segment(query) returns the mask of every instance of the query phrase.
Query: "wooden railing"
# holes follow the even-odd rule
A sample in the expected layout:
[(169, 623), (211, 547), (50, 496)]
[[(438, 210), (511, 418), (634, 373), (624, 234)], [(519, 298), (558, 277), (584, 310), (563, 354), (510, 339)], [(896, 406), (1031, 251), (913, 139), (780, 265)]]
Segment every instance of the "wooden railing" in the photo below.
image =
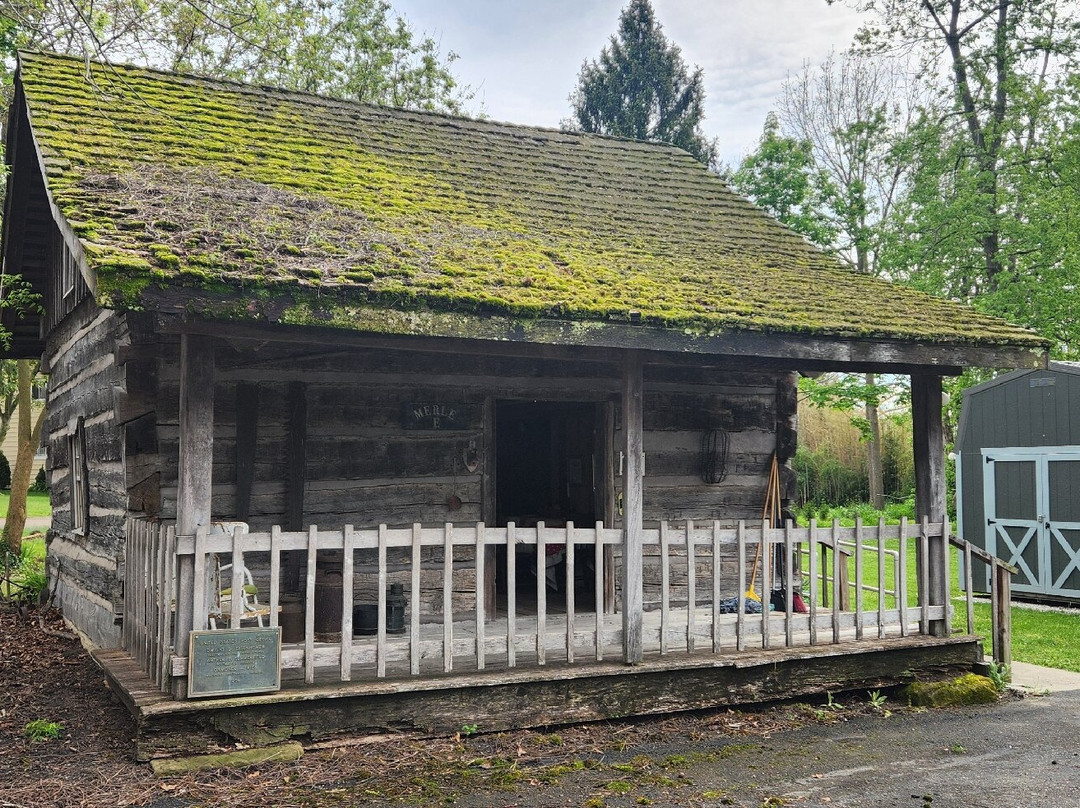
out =
[(166, 690), (172, 667), (173, 637), (173, 619), (176, 595), (176, 567), (177, 561), (175, 529), (172, 525), (144, 519), (128, 519), (126, 526), (126, 546), (124, 564), (124, 595), (122, 637), (123, 647), (156, 684)]
[[(282, 668), (300, 672), (309, 684), (319, 675), (338, 679), (433, 674), (621, 659), (624, 642), (621, 617), (599, 607), (605, 586), (604, 564), (622, 544), (622, 531), (602, 527), (487, 527), (482, 524), (430, 527), (323, 530), (222, 533), (202, 528), (195, 537), (177, 537), (171, 524), (132, 518), (127, 524), (123, 647), (163, 691), (172, 676), (186, 675), (185, 649), (173, 648), (175, 606), (181, 596), (206, 606), (195, 609), (195, 628), (205, 628), (214, 612), (213, 565), (232, 563), (226, 584), (233, 592), (243, 591), (245, 565), (255, 572), (268, 625), (279, 624), (284, 553), (302, 556), (304, 606), (302, 638), (283, 645)], [(950, 608), (931, 604), (927, 564), (918, 562), (916, 592), (908, 587), (908, 547), (915, 542), (920, 560), (930, 557), (932, 539), (942, 537), (941, 523), (903, 523), (896, 525), (817, 526), (773, 529), (742, 523), (734, 527), (665, 523), (643, 534), (646, 563), (650, 563), (642, 626), (644, 648), (651, 654), (718, 654), (761, 648), (842, 642), (928, 632), (932, 620), (950, 623)], [(973, 558), (991, 565), (991, 643), (994, 662), (1010, 663), (1010, 578), (1016, 569), (961, 539), (946, 537), (964, 556), (966, 633), (974, 633)], [(549, 544), (564, 547), (563, 598), (552, 612), (542, 569), (526, 609), (519, 608), (515, 556), (524, 551), (543, 558)], [(320, 551), (342, 551), (341, 627), (333, 643), (315, 634), (315, 610)], [(353, 636), (352, 613), (357, 582), (362, 572), (372, 579), (379, 619), (374, 637)], [(386, 632), (387, 585), (392, 578), (403, 582), (407, 593), (405, 634), (395, 636)], [(504, 547), (505, 600), (495, 609), (484, 586), (489, 548)], [(576, 606), (574, 582), (582, 565), (592, 566), (593, 605), (583, 611)], [(177, 559), (190, 556), (197, 570), (191, 592), (178, 592)], [(772, 592), (784, 592), (780, 608), (757, 610), (748, 594), (751, 588), (768, 603)], [(423, 615), (421, 577), (439, 607), (439, 613)], [(454, 592), (463, 565), (475, 591)], [(228, 626), (248, 624), (239, 608), (227, 614)], [(374, 551), (371, 565), (356, 564), (356, 552)], [(808, 610), (800, 614), (790, 593), (797, 593)], [(388, 562), (393, 551), (405, 558)], [(422, 562), (425, 550), (437, 557)]]
[(972, 561), (977, 558), (990, 565), (991, 646), (992, 658), (995, 663), (1001, 665), (1011, 664), (1011, 577), (1019, 570), (987, 552), (958, 537), (950, 537), (950, 543), (963, 553), (963, 563), (967, 634), (974, 634), (974, 595)]
[[(230, 534), (202, 527), (195, 536), (173, 537), (170, 528), (135, 520), (129, 528), (128, 591), (136, 596), (125, 603), (125, 646), (164, 689), (166, 674), (185, 676), (187, 660), (181, 647), (167, 654), (172, 604), (186, 597), (194, 604), (194, 629), (206, 628), (214, 611), (213, 570), (231, 563), (230, 591), (243, 592), (245, 567), (253, 571), (269, 626), (280, 623), (283, 571), (290, 563), (302, 570), (303, 628), (299, 641), (282, 644), (281, 669), (303, 675), (304, 682), (445, 674), (463, 671), (621, 660), (626, 646), (621, 616), (597, 607), (582, 611), (575, 602), (574, 587), (581, 565), (591, 565), (597, 603), (604, 588), (604, 559), (623, 543), (622, 530), (602, 527), (488, 527), (483, 524), (327, 530), (247, 532), (242, 526)], [(917, 542), (923, 560), (929, 557), (931, 539), (943, 536), (941, 524), (766, 528), (762, 525), (666, 524), (644, 532), (645, 591), (640, 640), (647, 655), (731, 653), (750, 649), (843, 642), (927, 632), (931, 622), (950, 620), (944, 600), (932, 605), (925, 569), (920, 570), (918, 592), (908, 593), (905, 564), (908, 542)], [(536, 577), (535, 603), (520, 609), (515, 557), (524, 551), (544, 560), (549, 544), (563, 547), (562, 597), (553, 612), (542, 566)], [(316, 632), (316, 589), (325, 551), (334, 551), (341, 559), (340, 619), (330, 639)], [(362, 574), (378, 613), (374, 636), (353, 636), (353, 605)], [(496, 610), (484, 586), (492, 548), (504, 548), (505, 599)], [(399, 636), (387, 631), (387, 585), (393, 580), (404, 584), (407, 623)], [(176, 559), (188, 556), (194, 563), (193, 587), (187, 592), (176, 592)], [(241, 609), (229, 609), (229, 626), (247, 625)], [(777, 609), (767, 607), (773, 592), (784, 593)], [(799, 613), (793, 593), (799, 593), (807, 612)], [(472, 582), (467, 592), (460, 589), (463, 574)], [(764, 600), (765, 608), (754, 606), (754, 592)]]

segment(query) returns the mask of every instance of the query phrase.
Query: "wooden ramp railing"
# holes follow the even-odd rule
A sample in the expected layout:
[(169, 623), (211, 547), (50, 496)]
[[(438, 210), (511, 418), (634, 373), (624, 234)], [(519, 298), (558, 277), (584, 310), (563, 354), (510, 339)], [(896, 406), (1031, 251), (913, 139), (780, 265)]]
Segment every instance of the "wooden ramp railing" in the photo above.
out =
[(972, 561), (977, 558), (990, 565), (991, 641), (992, 659), (996, 664), (1005, 665), (1011, 664), (1011, 579), (1018, 569), (963, 539), (951, 536), (949, 542), (963, 553), (963, 563), (967, 634), (974, 634), (974, 595)]

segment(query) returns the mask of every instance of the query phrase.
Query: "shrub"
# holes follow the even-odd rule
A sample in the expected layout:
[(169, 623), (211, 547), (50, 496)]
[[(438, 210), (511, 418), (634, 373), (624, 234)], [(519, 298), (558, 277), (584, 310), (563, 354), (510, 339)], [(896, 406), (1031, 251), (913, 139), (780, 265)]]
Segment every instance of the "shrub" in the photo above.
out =
[(11, 470), (9, 462), (4, 454), (0, 452), (0, 490), (9, 490), (11, 485)]
[(30, 491), (37, 493), (44, 493), (49, 491), (46, 473), (44, 467), (41, 467), (38, 471), (33, 483), (30, 488)]
[(56, 722), (52, 722), (41, 719), (36, 719), (26, 724), (24, 731), (24, 735), (33, 741), (45, 741), (57, 739), (63, 729), (62, 725)]

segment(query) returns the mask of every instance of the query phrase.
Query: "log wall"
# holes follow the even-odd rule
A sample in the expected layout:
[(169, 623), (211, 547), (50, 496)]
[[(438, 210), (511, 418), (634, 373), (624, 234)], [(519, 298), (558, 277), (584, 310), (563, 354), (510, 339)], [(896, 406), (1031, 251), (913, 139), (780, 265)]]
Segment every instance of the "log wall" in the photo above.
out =
[[(116, 395), (125, 388), (125, 371), (117, 359), (121, 347), (131, 340), (129, 324), (125, 317), (98, 309), (89, 298), (78, 305), (50, 335), (45, 349), (49, 375), (47, 413), (43, 431), (48, 453), (47, 463), (52, 505), (52, 524), (48, 540), (49, 572), (56, 599), (68, 619), (96, 645), (115, 648), (121, 638), (117, 617), (121, 612), (123, 589), (124, 528), (128, 501), (121, 429), (116, 414)], [(78, 417), (83, 419), (88, 487), (89, 520), (86, 529), (74, 531), (72, 516), (72, 475), (69, 440)]]
[[(621, 430), (619, 365), (602, 357), (529, 357), (394, 350), (383, 347), (335, 349), (332, 345), (216, 341), (213, 498), (212, 514), (221, 520), (243, 519), (256, 531), (279, 525), (295, 531), (316, 523), (325, 527), (494, 522), (494, 400), (612, 403), (613, 424), (605, 428), (602, 405), (597, 407), (597, 456), (594, 466), (596, 514), (610, 526), (621, 526)], [(117, 631), (109, 625), (118, 602), (125, 513), (175, 519), (179, 438), (179, 337), (155, 332), (149, 316), (103, 314), (88, 300), (53, 334), (50, 343), (52, 371), (48, 435), (55, 510), (54, 557), (68, 557), (61, 597), (94, 601), (86, 608), (95, 643), (114, 644)], [(793, 441), (794, 377), (774, 371), (710, 368), (680, 362), (644, 365), (645, 525), (654, 527), (661, 519), (734, 522), (759, 518), (772, 451)], [(92, 527), (87, 537), (71, 533), (66, 435), (75, 414), (85, 417), (90, 465)], [(461, 417), (452, 430), (405, 428), (410, 404), (455, 404)], [(728, 444), (723, 480), (712, 485), (702, 481), (702, 435), (720, 429)], [(655, 558), (645, 563), (646, 603), (659, 598)], [(462, 598), (468, 599), (471, 574), (462, 571)], [(677, 588), (686, 576), (675, 563), (671, 585)]]
[[(484, 484), (494, 462), (491, 400), (618, 402), (619, 367), (603, 361), (329, 348), (271, 343), (253, 347), (218, 344), (215, 407), (214, 517), (246, 520), (255, 531), (277, 524), (297, 531), (315, 523), (326, 527), (457, 523), (494, 520), (493, 486)], [(645, 365), (644, 415), (646, 466), (644, 505), (645, 526), (655, 526), (661, 519), (735, 522), (759, 518), (773, 449), (787, 441), (793, 448), (794, 376), (770, 371), (727, 370), (676, 365)], [(175, 342), (165, 342), (154, 375), (157, 385), (153, 440), (144, 441), (155, 453), (161, 499), (148, 508), (169, 519), (175, 515), (176, 477), (170, 459), (178, 453), (178, 350)], [(615, 427), (609, 431), (611, 473), (604, 483), (603, 458), (597, 458), (596, 513), (612, 526), (621, 526), (621, 418), (616, 404)], [(456, 428), (449, 430), (407, 429), (404, 424), (410, 404), (454, 404), (460, 411)], [(702, 436), (708, 430), (721, 430), (728, 442), (723, 481), (711, 485), (702, 481)], [(651, 549), (645, 561), (646, 604), (659, 602), (659, 566)], [(598, 455), (604, 447), (602, 408), (597, 408)], [(462, 572), (462, 598), (471, 598), (471, 575)], [(674, 566), (672, 584), (675, 589), (685, 582), (685, 572)], [(133, 459), (145, 478), (150, 467), (142, 456)], [(437, 553), (424, 561), (440, 564)]]
[[(467, 522), (485, 519), (484, 480), (492, 431), (485, 422), (485, 400), (494, 399), (583, 402), (617, 400), (618, 370), (608, 363), (376, 350), (332, 351), (271, 345), (243, 351), (219, 347), (215, 416), (214, 514), (233, 519), (245, 509), (253, 530), (285, 523), (295, 447), (290, 447), (290, 396), (302, 387), (306, 408), (302, 485), (303, 524), (356, 525)], [(788, 374), (740, 372), (685, 367), (645, 366), (645, 523), (653, 527), (661, 518), (734, 521), (759, 517), (772, 453), (793, 412), (793, 381)], [(166, 344), (158, 371), (155, 453), (162, 457), (160, 515), (171, 519), (175, 512), (176, 476), (168, 460), (177, 453), (178, 349)], [(465, 418), (455, 430), (439, 431), (403, 428), (403, 416), (409, 404), (417, 402), (464, 404)], [(701, 482), (701, 438), (705, 429), (722, 429), (730, 436), (726, 478), (715, 486)], [(617, 418), (611, 446), (616, 500), (621, 489), (617, 446), (621, 445), (621, 419)]]

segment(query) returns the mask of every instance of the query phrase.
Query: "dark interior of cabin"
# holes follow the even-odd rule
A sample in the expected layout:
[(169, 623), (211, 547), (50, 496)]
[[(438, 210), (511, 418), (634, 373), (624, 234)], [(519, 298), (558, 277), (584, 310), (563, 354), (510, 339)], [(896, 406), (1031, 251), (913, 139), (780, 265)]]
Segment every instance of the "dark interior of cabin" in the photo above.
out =
[[(499, 527), (511, 522), (524, 527), (534, 527), (539, 523), (560, 528), (570, 521), (581, 527), (591, 527), (602, 517), (595, 488), (598, 415), (595, 403), (535, 401), (500, 401), (496, 407), (496, 516)], [(547, 545), (543, 568), (549, 608), (565, 608), (566, 582), (565, 546), (561, 544)], [(522, 547), (516, 553), (516, 591), (519, 609), (536, 603), (538, 566), (535, 549)], [(575, 598), (578, 608), (591, 608), (594, 603), (594, 570), (591, 545), (576, 545)], [(505, 546), (497, 548), (496, 592), (499, 604), (505, 607), (507, 582)]]

